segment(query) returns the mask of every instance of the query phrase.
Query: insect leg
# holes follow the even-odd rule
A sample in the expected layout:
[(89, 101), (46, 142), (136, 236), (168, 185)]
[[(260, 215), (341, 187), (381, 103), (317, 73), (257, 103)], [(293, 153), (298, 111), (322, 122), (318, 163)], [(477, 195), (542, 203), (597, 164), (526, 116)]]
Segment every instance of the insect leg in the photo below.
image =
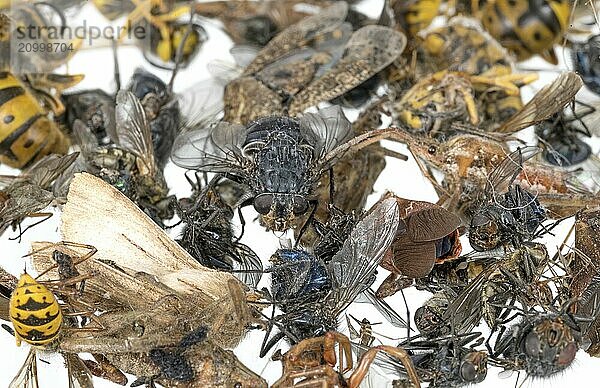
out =
[(43, 217), (43, 219), (33, 224), (28, 226), (23, 230), (21, 230), (21, 226), (19, 222), (19, 235), (16, 237), (12, 237), (8, 239), (12, 241), (18, 239), (20, 243), (22, 235), (29, 229), (37, 225), (38, 225), (47, 220), (54, 214), (49, 212), (45, 212), (43, 213), (35, 213), (27, 214), (27, 217)]
[(411, 359), (404, 349), (386, 345), (381, 345), (370, 349), (363, 355), (359, 362), (357, 367), (348, 380), (348, 386), (352, 388), (358, 387), (364, 378), (370, 366), (375, 359), (376, 356), (379, 351), (383, 351), (399, 359), (405, 368), (410, 379), (411, 379), (415, 388), (420, 388), (420, 381), (417, 374)]
[(309, 215), (309, 216), (302, 226), (298, 234), (298, 236), (294, 245), (294, 248), (296, 248), (301, 240), (301, 239), (303, 235), (306, 231), (309, 225), (313, 222), (314, 218), (318, 205), (318, 201), (316, 200), (310, 200), (309, 202), (311, 206), (312, 204), (312, 209)]

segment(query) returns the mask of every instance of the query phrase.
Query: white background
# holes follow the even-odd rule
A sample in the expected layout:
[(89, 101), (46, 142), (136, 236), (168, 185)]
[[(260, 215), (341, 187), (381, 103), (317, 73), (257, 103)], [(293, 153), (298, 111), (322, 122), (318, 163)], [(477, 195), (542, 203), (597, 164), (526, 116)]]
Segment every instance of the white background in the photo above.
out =
[[(375, 185), (375, 192), (369, 199), (368, 206), (375, 202), (387, 189), (403, 197), (435, 202), (437, 198), (429, 182), (422, 177), (412, 158), (406, 162), (388, 159), (386, 168)], [(94, 41), (94, 48), (78, 53), (69, 64), (69, 72), (74, 73), (85, 73), (86, 77), (77, 89), (101, 88), (110, 93), (114, 92), (112, 56), (106, 41)], [(31, 241), (58, 241), (59, 212), (55, 210), (55, 216), (26, 233), (20, 243), (8, 240), (17, 234), (8, 230), (0, 239), (0, 265), (18, 277), (25, 265), (30, 265), (21, 257), (28, 252)], [(230, 40), (218, 27), (218, 23), (210, 21), (204, 25), (210, 37), (195, 61), (178, 75), (175, 85), (176, 92), (209, 77), (205, 64), (215, 59), (231, 59), (228, 50), (231, 46)], [(527, 379), (522, 386), (527, 387), (560, 387), (571, 386), (594, 387), (599, 385), (597, 381), (600, 362), (580, 350), (571, 368), (563, 373), (546, 380)], [(263, 376), (271, 383), (281, 375), (279, 362), (269, 361), (269, 356), (262, 359), (258, 358), (259, 345), (262, 341), (263, 332), (255, 331), (248, 334), (235, 351), (236, 355), (250, 368)], [(19, 369), (28, 352), (28, 345), (16, 348), (13, 336), (0, 329), (0, 387), (7, 386)], [(261, 228), (255, 221), (247, 226), (242, 242), (250, 245), (265, 263), (279, 245), (277, 237)], [(50, 363), (38, 362), (41, 387), (67, 387), (66, 373), (59, 355), (48, 353), (38, 353), (39, 358)], [(124, 46), (119, 49), (122, 84), (126, 85), (135, 68), (141, 65), (167, 81), (171, 73), (156, 69), (146, 63), (137, 48)], [(165, 174), (172, 191), (177, 196), (188, 195), (189, 189), (181, 170), (169, 163)], [(478, 386), (485, 387), (506, 387), (515, 386), (516, 374), (502, 379), (498, 377), (499, 369), (490, 368), (487, 379)], [(382, 318), (369, 305), (356, 304), (350, 307), (350, 313), (359, 318), (367, 317), (371, 322), (382, 322)], [(87, 25), (102, 25), (106, 23), (93, 7), (87, 5), (77, 17), (87, 20)], [(524, 98), (528, 99), (535, 91), (556, 76), (556, 72), (544, 72), (541, 81), (523, 89)], [(412, 312), (428, 297), (427, 293), (410, 290), (406, 293)], [(560, 243), (569, 226), (566, 222), (557, 232), (557, 236), (546, 240), (552, 253)], [(361, 4), (361, 8), (374, 17), (381, 6), (381, 0), (366, 0)], [(385, 324), (375, 326), (377, 331), (391, 337), (402, 337), (405, 333)], [(406, 313), (400, 295), (386, 300), (404, 317)], [(522, 64), (523, 68), (549, 68), (542, 61), (532, 60)], [(365, 386), (385, 386), (385, 381), (372, 374)], [(255, 220), (256, 214), (250, 206), (244, 209), (245, 220)], [(96, 387), (109, 387), (113, 385), (107, 381), (95, 378)], [(405, 147), (397, 144), (385, 143), (386, 146), (407, 153)], [(564, 63), (569, 54), (562, 49), (560, 55), (563, 68), (569, 68)], [(2, 165), (0, 174), (16, 173)], [(385, 270), (381, 270), (375, 287), (387, 274)], [(345, 319), (340, 324), (340, 330), (347, 333)], [(261, 286), (268, 284), (268, 276), (264, 276)], [(463, 239), (463, 248), (468, 251), (468, 242)], [(348, 112), (349, 119), (355, 117), (356, 112)], [(518, 383), (523, 382), (523, 374)]]

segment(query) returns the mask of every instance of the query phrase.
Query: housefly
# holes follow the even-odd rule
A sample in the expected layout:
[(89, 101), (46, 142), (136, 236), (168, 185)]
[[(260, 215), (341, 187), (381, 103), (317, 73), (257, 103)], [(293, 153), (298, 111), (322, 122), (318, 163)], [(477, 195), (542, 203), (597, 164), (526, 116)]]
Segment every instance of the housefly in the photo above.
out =
[(545, 211), (534, 195), (513, 182), (522, 169), (523, 162), (539, 152), (538, 147), (528, 147), (517, 150), (510, 154), (490, 173), (483, 197), (479, 205), (475, 209), (469, 227), (469, 241), (474, 250), (481, 251), (492, 250), (501, 246), (510, 245), (517, 247), (523, 243), (531, 240), (536, 237), (536, 233), (546, 218)]
[[(278, 250), (272, 259), (274, 266), (269, 270), (272, 274), (272, 283), (270, 297), (283, 313), (272, 318), (260, 352), (261, 357), (281, 339), (285, 337), (294, 345), (304, 339), (321, 336), (337, 327), (339, 316), (359, 295), (366, 290), (375, 279), (374, 275), (379, 262), (395, 235), (398, 224), (398, 208), (394, 200), (385, 200), (374, 207), (353, 229), (341, 248), (327, 264), (305, 251), (299, 250)], [(270, 332), (274, 324), (280, 331), (269, 339)]]
[(255, 271), (249, 272), (236, 272), (236, 276), (246, 284), (256, 287), (260, 278), (260, 272), (263, 268), (260, 259), (250, 247), (237, 241), (231, 222), (233, 211), (223, 200), (219, 191), (209, 186), (201, 188), (199, 181), (193, 185), (194, 191), (192, 197), (180, 200), (176, 210), (184, 226), (177, 242), (204, 266), (223, 271), (242, 270), (246, 269)]
[[(429, 339), (425, 339), (418, 336), (401, 341), (398, 346), (407, 352), (413, 363), (420, 380), (429, 383), (431, 387), (437, 387), (454, 388), (482, 382), (487, 375), (488, 355), (483, 351), (474, 350), (483, 340), (480, 333), (475, 332), (470, 334), (437, 337)], [(395, 381), (397, 385), (406, 380), (407, 372), (404, 366), (386, 354), (379, 354), (375, 360), (375, 364), (381, 367), (385, 372), (402, 378)], [(363, 345), (352, 345), (364, 349)]]
[(507, 370), (525, 370), (529, 376), (546, 378), (569, 367), (575, 358), (578, 349), (578, 345), (574, 335), (578, 329), (574, 322), (567, 315), (551, 312), (534, 311), (523, 313), (520, 321), (507, 328), (503, 326), (494, 345), (494, 349), (490, 356), (491, 363)]
[(85, 165), (85, 170), (93, 173), (117, 188), (144, 210), (151, 217), (161, 226), (164, 219), (170, 219), (173, 215), (172, 202), (168, 194), (168, 188), (162, 172), (156, 162), (149, 120), (144, 108), (139, 99), (132, 93), (128, 91), (121, 91), (117, 94), (116, 117), (115, 130), (108, 133), (112, 143), (106, 146), (98, 146), (96, 138), (88, 126), (80, 120), (76, 120), (74, 132), (80, 146)]
[(391, 129), (372, 132), (352, 139), (350, 124), (339, 107), (334, 106), (320, 110), (317, 114), (307, 113), (298, 119), (284, 116), (273, 116), (261, 118), (245, 126), (221, 122), (209, 128), (200, 128), (186, 132), (176, 139), (172, 160), (181, 167), (219, 174), (249, 188), (244, 200), (252, 203), (266, 227), (275, 231), (284, 231), (295, 226), (297, 217), (307, 213), (310, 207), (316, 205), (310, 198), (318, 181), (325, 172), (335, 165), (340, 156), (348, 152), (356, 151), (369, 144), (380, 134), (391, 133)]

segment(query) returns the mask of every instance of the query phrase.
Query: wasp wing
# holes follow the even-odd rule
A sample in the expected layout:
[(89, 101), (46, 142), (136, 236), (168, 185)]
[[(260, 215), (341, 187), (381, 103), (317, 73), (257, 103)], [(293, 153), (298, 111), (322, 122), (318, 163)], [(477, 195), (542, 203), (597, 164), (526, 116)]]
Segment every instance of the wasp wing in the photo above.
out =
[(355, 300), (358, 295), (369, 287), (374, 280), (374, 274), (383, 256), (391, 244), (396, 234), (399, 220), (399, 213), (398, 206), (395, 200), (389, 199), (379, 203), (362, 219), (355, 226), (340, 250), (326, 266), (332, 282), (332, 298), (335, 306), (334, 310), (339, 314), (351, 303)]
[(246, 128), (242, 125), (220, 122), (215, 125), (208, 127), (202, 127), (184, 132), (175, 139), (172, 156), (172, 161), (177, 165), (184, 168), (193, 169), (209, 172), (235, 172), (243, 167), (245, 160), (242, 150), (243, 144), (246, 138)]
[(144, 173), (154, 176), (157, 171), (154, 156), (154, 151), (150, 126), (143, 107), (138, 98), (131, 91), (122, 90), (117, 93), (115, 114), (116, 116), (116, 134), (117, 138), (112, 139), (116, 144), (133, 152), (141, 161), (145, 170)]
[(382, 70), (400, 56), (406, 46), (407, 40), (404, 34), (389, 28), (380, 26), (366, 26), (355, 32), (347, 43), (343, 56), (324, 74), (295, 95), (289, 108), (290, 115), (294, 115), (321, 101), (327, 101), (339, 96), (356, 87)]
[(257, 55), (244, 71), (243, 75), (251, 75), (262, 69), (267, 65), (275, 61), (289, 52), (307, 45), (317, 37), (334, 30), (344, 22), (348, 9), (348, 5), (344, 2), (338, 2), (316, 14), (317, 15), (310, 16), (287, 28), (272, 39), (269, 42)]
[(513, 133), (547, 119), (557, 112), (562, 110), (566, 104), (572, 101), (576, 94), (583, 85), (581, 78), (575, 72), (566, 72), (561, 74), (550, 84), (544, 87), (518, 112), (501, 125), (495, 132), (502, 133)]
[(9, 385), (9, 388), (39, 388), (37, 370), (37, 360), (35, 348), (32, 347), (24, 363), (20, 369), (18, 373)]
[(69, 388), (93, 388), (94, 386), (91, 374), (87, 367), (77, 354), (69, 353), (63, 353), (68, 374)]
[(319, 160), (325, 154), (329, 152), (339, 145), (351, 139), (352, 137), (352, 131), (351, 124), (339, 106), (333, 106), (320, 110), (316, 113), (306, 113), (300, 119), (300, 127), (303, 135), (314, 147), (315, 160)]

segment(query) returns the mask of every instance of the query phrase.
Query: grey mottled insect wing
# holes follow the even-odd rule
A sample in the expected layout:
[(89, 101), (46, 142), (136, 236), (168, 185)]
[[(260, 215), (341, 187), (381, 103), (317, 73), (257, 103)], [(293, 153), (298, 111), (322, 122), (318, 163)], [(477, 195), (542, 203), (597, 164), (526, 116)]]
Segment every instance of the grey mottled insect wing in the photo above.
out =
[(347, 43), (345, 52), (341, 58), (332, 68), (301, 91), (295, 96), (289, 108), (290, 114), (296, 114), (311, 106), (315, 105), (321, 101), (327, 101), (339, 96), (359, 85), (379, 72), (392, 63), (404, 50), (407, 40), (404, 34), (389, 28), (375, 25), (364, 27), (355, 32)]
[(311, 40), (320, 35), (334, 30), (343, 23), (349, 6), (344, 2), (338, 2), (333, 5), (312, 16), (308, 17), (289, 27), (273, 38), (257, 55), (244, 71), (244, 75), (248, 75), (253, 74), (291, 51), (304, 46)]

